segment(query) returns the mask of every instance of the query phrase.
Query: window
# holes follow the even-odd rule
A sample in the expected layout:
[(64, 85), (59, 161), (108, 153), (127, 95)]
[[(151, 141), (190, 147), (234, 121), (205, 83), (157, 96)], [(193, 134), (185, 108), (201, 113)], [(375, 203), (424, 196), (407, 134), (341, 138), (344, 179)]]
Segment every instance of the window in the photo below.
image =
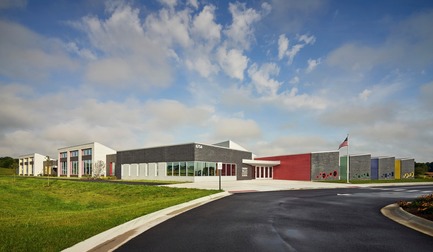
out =
[(92, 175), (92, 164), (91, 160), (84, 160), (83, 163), (83, 175)]
[(194, 162), (187, 162), (187, 176), (194, 176)]
[(186, 176), (186, 163), (184, 162), (180, 162), (180, 176)]
[(60, 154), (60, 158), (67, 158), (67, 152), (63, 152), (61, 153)]
[(207, 175), (211, 176), (215, 176), (216, 175), (215, 170), (216, 172), (216, 163), (214, 162), (207, 162), (206, 165), (207, 166), (209, 170), (209, 174)]
[(77, 157), (78, 155), (78, 150), (74, 150), (76, 151), (71, 151), (70, 154), (71, 157)]
[(82, 150), (82, 155), (84, 156), (88, 156), (92, 155), (92, 149), (90, 148), (91, 149), (86, 149)]
[(67, 163), (68, 162), (64, 161), (62, 162), (61, 163), (61, 175), (66, 175), (67, 173)]
[(167, 163), (167, 176), (173, 176), (173, 164), (171, 163)]
[(78, 161), (72, 161), (71, 164), (71, 175), (78, 175)]
[(204, 162), (196, 162), (195, 165), (195, 176), (203, 176)]
[(176, 162), (174, 163), (173, 164), (173, 170), (174, 168), (173, 172), (173, 176), (179, 176), (179, 164), (180, 163)]

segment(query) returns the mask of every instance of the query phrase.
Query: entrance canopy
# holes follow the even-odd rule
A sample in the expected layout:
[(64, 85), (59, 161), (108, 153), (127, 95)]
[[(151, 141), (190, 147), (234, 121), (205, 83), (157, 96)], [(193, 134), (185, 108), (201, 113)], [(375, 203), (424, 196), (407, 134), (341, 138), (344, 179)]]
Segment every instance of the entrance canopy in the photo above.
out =
[(254, 160), (244, 159), (241, 161), (245, 164), (251, 165), (254, 166), (262, 166), (271, 167), (275, 166), (280, 165), (280, 161), (279, 160), (275, 161), (263, 160)]

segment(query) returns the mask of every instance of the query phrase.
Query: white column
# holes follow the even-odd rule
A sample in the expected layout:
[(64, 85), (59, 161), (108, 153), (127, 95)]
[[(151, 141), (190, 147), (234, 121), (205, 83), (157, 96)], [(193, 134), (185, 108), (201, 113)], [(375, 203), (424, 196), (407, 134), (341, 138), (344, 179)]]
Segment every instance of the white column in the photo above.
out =
[(83, 163), (82, 160), (82, 150), (78, 150), (79, 154), (78, 152), (78, 177), (81, 178), (82, 176)]
[(67, 153), (67, 161), (66, 165), (67, 169), (67, 177), (70, 177), (70, 170), (71, 169), (70, 165), (71, 167), (70, 162), (71, 162), (70, 157), (70, 151), (65, 152)]

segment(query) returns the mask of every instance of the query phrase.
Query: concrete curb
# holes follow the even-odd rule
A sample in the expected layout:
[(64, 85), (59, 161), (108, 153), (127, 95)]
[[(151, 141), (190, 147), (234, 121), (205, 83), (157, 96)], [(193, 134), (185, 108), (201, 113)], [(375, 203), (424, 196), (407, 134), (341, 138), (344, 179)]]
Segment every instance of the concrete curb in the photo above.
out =
[(416, 230), (425, 234), (433, 237), (433, 221), (430, 221), (412, 214), (404, 210), (396, 203), (386, 206), (381, 209), (381, 213), (392, 220), (412, 229)]
[(142, 216), (98, 234), (62, 251), (65, 252), (75, 252), (90, 251), (95, 252), (104, 251), (112, 251), (119, 247), (123, 244), (142, 233), (151, 228), (175, 216), (192, 209), (218, 199), (231, 195), (228, 191), (219, 193), (197, 199), (177, 205), (152, 213)]

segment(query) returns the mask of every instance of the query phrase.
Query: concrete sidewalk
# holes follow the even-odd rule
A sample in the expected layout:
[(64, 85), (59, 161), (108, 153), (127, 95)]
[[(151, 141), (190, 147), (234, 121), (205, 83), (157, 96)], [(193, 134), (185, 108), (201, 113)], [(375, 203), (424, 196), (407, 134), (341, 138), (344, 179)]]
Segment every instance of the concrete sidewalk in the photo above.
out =
[[(433, 182), (429, 183), (387, 183), (365, 184), (336, 183), (324, 182), (301, 181), (283, 180), (265, 180), (255, 179), (257, 180), (229, 181), (222, 181), (221, 186), (222, 190), (232, 193), (264, 191), (296, 190), (311, 189), (320, 189), (343, 188), (353, 188), (368, 187), (385, 186), (408, 185), (420, 185), (424, 184), (433, 185)], [(212, 182), (199, 182), (179, 184), (165, 185), (163, 186), (171, 187), (186, 188), (209, 189), (219, 190), (219, 181), (214, 181)]]
[[(93, 252), (112, 251), (136, 236), (157, 225), (173, 217), (189, 210), (207, 203), (230, 195), (234, 193), (261, 192), (270, 191), (293, 190), (320, 189), (345, 188), (352, 188), (384, 186), (407, 185), (433, 185), (433, 183), (400, 183), (378, 184), (357, 184), (335, 183), (303, 181), (273, 180), (247, 180), (243, 181), (223, 181), (221, 188), (225, 191), (213, 195), (194, 200), (158, 211), (135, 219), (94, 236), (62, 251), (73, 252), (91, 251)], [(214, 182), (201, 182), (163, 185), (169, 187), (207, 189), (219, 189), (219, 181)]]

